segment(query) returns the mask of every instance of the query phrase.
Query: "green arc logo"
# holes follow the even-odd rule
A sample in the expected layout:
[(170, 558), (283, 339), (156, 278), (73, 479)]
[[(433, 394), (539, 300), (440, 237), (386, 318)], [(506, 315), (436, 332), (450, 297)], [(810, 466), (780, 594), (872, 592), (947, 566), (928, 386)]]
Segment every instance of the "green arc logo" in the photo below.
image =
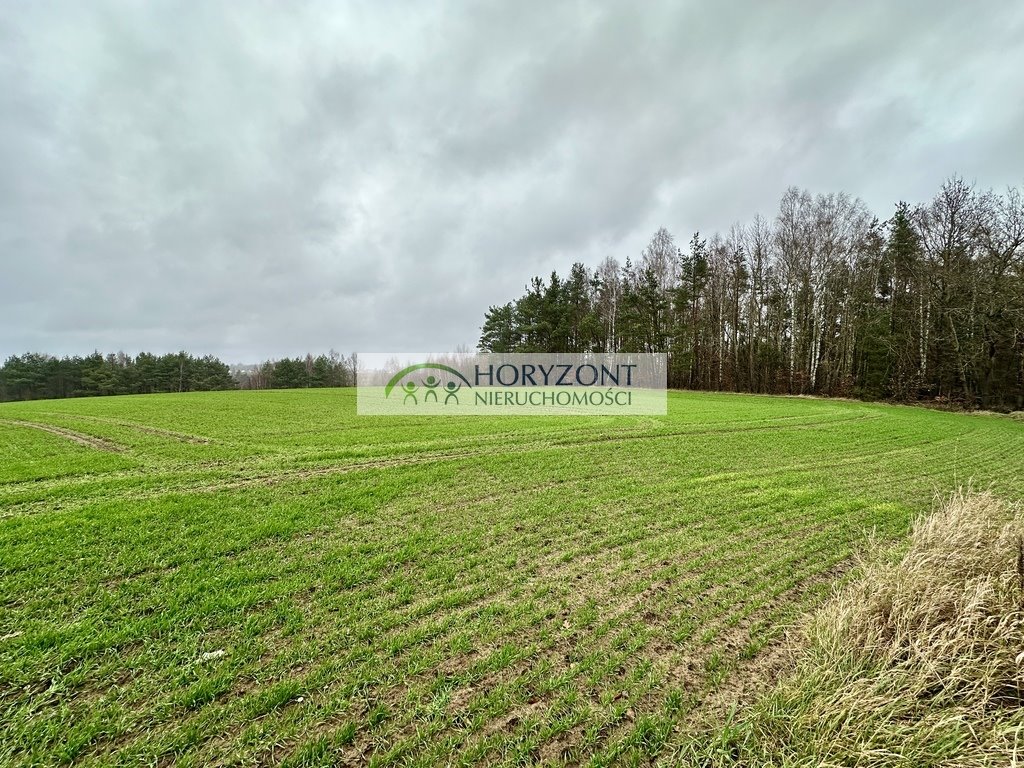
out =
[(400, 380), (405, 376), (413, 371), (425, 369), (432, 369), (441, 370), (454, 375), (463, 381), (467, 387), (472, 387), (469, 381), (457, 370), (447, 365), (431, 363), (420, 363), (407, 367), (393, 376), (385, 387), (385, 398), (389, 397), (392, 391)]

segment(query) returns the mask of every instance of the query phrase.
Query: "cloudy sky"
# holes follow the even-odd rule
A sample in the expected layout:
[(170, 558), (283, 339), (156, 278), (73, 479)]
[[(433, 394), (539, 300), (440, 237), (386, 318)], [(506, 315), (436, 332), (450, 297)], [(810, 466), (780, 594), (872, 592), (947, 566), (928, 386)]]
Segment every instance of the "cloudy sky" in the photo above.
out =
[(485, 308), (516, 297), (532, 275), (638, 253), (657, 227), (666, 226), (680, 240), (774, 211), (787, 185), (859, 195), (882, 217), (897, 200), (926, 201), (952, 172), (987, 188), (1024, 184), (1024, 2), (699, 3), (497, 2), (410, 3), (96, 2), (8, 2), (0, 5), (0, 353), (187, 350), (232, 362), (323, 351), (445, 350), (475, 344)]

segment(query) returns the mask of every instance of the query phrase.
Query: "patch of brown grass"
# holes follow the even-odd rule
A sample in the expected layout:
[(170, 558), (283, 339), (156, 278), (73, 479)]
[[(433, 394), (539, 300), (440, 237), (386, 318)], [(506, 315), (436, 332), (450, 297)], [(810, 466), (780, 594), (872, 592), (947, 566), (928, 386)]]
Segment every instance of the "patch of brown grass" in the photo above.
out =
[(1024, 730), (1024, 513), (986, 493), (958, 492), (937, 510), (914, 524), (907, 547), (897, 554), (876, 548), (863, 560), (859, 577), (841, 589), (806, 625), (804, 649), (794, 672), (778, 687), (711, 737), (695, 742), (691, 757), (704, 765), (935, 765), (978, 766), (1014, 764)]
[(986, 710), (1002, 706), (1019, 706), (1024, 698), (1024, 518), (989, 494), (959, 494), (950, 499), (939, 511), (915, 523), (907, 553), (895, 563), (880, 558), (864, 565), (864, 575), (823, 609), (810, 629), (813, 644), (898, 672), (909, 693), (917, 697), (940, 696)]

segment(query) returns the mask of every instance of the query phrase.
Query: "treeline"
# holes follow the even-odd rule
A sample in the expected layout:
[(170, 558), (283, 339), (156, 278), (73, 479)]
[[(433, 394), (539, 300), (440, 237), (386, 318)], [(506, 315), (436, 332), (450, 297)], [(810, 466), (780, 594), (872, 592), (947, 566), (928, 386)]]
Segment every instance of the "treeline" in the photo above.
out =
[(84, 357), (57, 357), (32, 353), (8, 358), (0, 370), (0, 400), (24, 400), (109, 395), (232, 389), (237, 385), (226, 364), (212, 356), (194, 357), (184, 352), (162, 355), (143, 353), (133, 358), (122, 353), (104, 355), (96, 352)]
[(356, 380), (357, 359), (355, 353), (347, 358), (332, 350), (328, 354), (315, 357), (309, 354), (302, 358), (285, 358), (274, 361), (268, 361), (248, 369), (237, 369), (235, 375), (240, 387), (244, 389), (293, 388), (318, 387), (338, 387), (355, 386)]
[(57, 357), (32, 353), (8, 358), (0, 369), (0, 401), (47, 399), (71, 397), (243, 389), (326, 387), (352, 386), (355, 382), (356, 355), (347, 358), (332, 351), (329, 355), (269, 361), (250, 368), (240, 367), (233, 369), (213, 356), (195, 357), (185, 352), (157, 356), (146, 352), (134, 357), (122, 353), (103, 355), (97, 352), (84, 357)]
[(816, 195), (791, 187), (782, 198), (778, 213), (706, 238), (696, 233), (682, 249), (666, 229), (660, 229), (636, 260), (621, 264), (610, 256), (593, 270), (574, 263), (567, 277), (534, 278), (522, 298), (486, 311), (479, 347), (484, 351), (505, 352), (663, 351), (669, 354), (669, 386), (700, 389), (946, 401), (969, 407), (1016, 409), (1024, 408), (1024, 198), (1018, 188), (1002, 194), (981, 191), (954, 177), (925, 205), (898, 204), (888, 221), (873, 216), (861, 201), (844, 193)]

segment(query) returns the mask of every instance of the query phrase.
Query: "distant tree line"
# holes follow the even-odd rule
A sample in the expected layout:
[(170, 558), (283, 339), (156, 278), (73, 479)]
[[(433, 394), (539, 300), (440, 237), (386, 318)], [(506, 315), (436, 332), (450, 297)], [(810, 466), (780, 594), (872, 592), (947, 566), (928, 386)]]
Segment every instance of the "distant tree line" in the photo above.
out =
[(33, 353), (9, 357), (0, 368), (0, 401), (44, 399), (109, 395), (204, 391), (242, 388), (254, 389), (352, 386), (355, 381), (355, 356), (345, 358), (332, 351), (329, 355), (271, 361), (246, 369), (239, 367), (234, 370), (214, 356), (195, 357), (185, 352), (157, 356), (146, 352), (134, 357), (122, 353), (102, 355), (98, 351), (88, 356), (58, 357)]
[(479, 346), (482, 351), (511, 352), (659, 351), (669, 354), (669, 386), (681, 388), (884, 398), (901, 401), (940, 400), (971, 407), (1018, 409), (1024, 407), (1024, 199), (1019, 189), (983, 193), (958, 178), (951, 178), (927, 205), (900, 203), (886, 222), (872, 216), (861, 201), (844, 193), (816, 195), (790, 187), (774, 219), (758, 218), (707, 238), (695, 233), (684, 250), (663, 227), (635, 261), (606, 258), (595, 270), (575, 263), (566, 277), (534, 278), (521, 298), (486, 311)]
[(356, 354), (347, 358), (332, 350), (328, 355), (313, 356), (308, 354), (303, 358), (285, 358), (274, 361), (268, 361), (250, 368), (236, 370), (235, 375), (241, 389), (297, 388), (316, 387), (337, 387), (356, 386)]
[(43, 354), (32, 353), (8, 358), (0, 370), (0, 400), (21, 400), (127, 394), (232, 389), (237, 386), (226, 365), (213, 356), (195, 357), (184, 352), (156, 356), (145, 352), (133, 358), (122, 353), (103, 355), (96, 351), (92, 355), (59, 358)]

